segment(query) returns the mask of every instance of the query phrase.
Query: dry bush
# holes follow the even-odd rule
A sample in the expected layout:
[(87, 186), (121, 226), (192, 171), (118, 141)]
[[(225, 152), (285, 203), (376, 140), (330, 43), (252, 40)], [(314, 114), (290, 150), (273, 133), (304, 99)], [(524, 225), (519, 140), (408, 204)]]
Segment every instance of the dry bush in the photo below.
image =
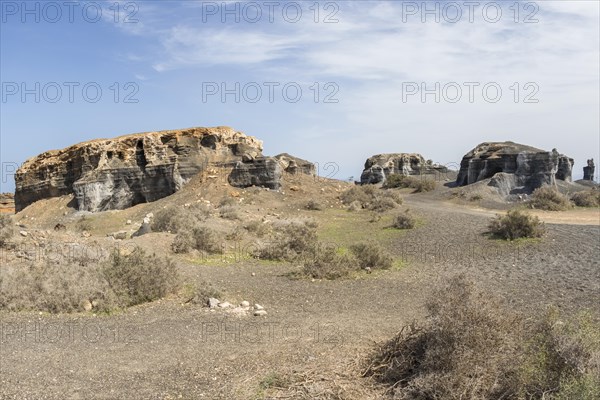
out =
[(270, 224), (264, 222), (259, 220), (254, 220), (245, 224), (244, 227), (248, 232), (253, 233), (258, 237), (262, 237), (266, 235), (271, 232), (271, 228)]
[(330, 280), (344, 277), (360, 268), (355, 258), (349, 254), (339, 253), (335, 247), (327, 246), (319, 246), (318, 250), (311, 256), (304, 258), (302, 266), (302, 275), (316, 279), (326, 279)]
[(239, 211), (239, 207), (230, 205), (224, 205), (226, 206), (221, 206), (219, 209), (219, 214), (221, 218), (232, 220), (239, 220), (240, 218)]
[[(365, 375), (390, 386), (397, 398), (424, 399), (500, 400), (535, 399), (594, 399), (599, 389), (600, 363), (600, 337), (597, 324), (592, 324), (587, 335), (581, 327), (559, 323), (551, 318), (543, 318), (535, 323), (501, 305), (493, 296), (478, 289), (462, 275), (454, 278), (444, 287), (435, 291), (427, 305), (429, 315), (425, 324), (406, 327), (396, 336), (376, 351), (369, 360)], [(575, 392), (576, 397), (568, 397)]]
[(571, 196), (571, 199), (576, 206), (581, 207), (600, 207), (600, 190), (594, 189), (587, 191), (583, 191), (575, 193)]
[(317, 211), (323, 210), (323, 205), (319, 202), (315, 200), (309, 200), (305, 208), (308, 210), (312, 210)]
[(569, 199), (554, 188), (549, 186), (545, 186), (534, 190), (532, 194), (530, 204), (532, 208), (550, 211), (563, 211), (569, 209), (571, 206)]
[(219, 203), (219, 208), (221, 207), (232, 206), (237, 205), (237, 201), (232, 197), (226, 196), (222, 198), (221, 199)]
[(362, 204), (358, 201), (352, 201), (347, 207), (347, 211), (353, 212), (354, 211), (358, 211), (362, 209)]
[(211, 254), (217, 254), (222, 252), (222, 247), (215, 231), (206, 226), (197, 226), (192, 229), (181, 230), (175, 237), (172, 244), (172, 250), (176, 253), (187, 253), (194, 249)]
[(415, 193), (420, 192), (425, 192), (430, 191), (435, 189), (436, 185), (435, 181), (423, 177), (417, 178), (413, 176), (404, 175), (400, 174), (391, 174), (387, 177), (383, 187), (389, 189), (396, 188), (413, 188)]
[(351, 246), (350, 249), (356, 258), (361, 268), (366, 269), (366, 268), (373, 269), (390, 269), (393, 265), (394, 259), (385, 249), (376, 243), (364, 242), (366, 243), (358, 243)]
[(0, 308), (14, 311), (27, 310), (44, 311), (52, 313), (63, 313), (83, 311), (85, 302), (96, 312), (106, 312), (118, 308), (155, 300), (175, 291), (180, 280), (175, 266), (170, 260), (146, 255), (139, 247), (130, 255), (124, 256), (116, 252), (107, 260), (87, 258), (63, 260), (59, 263), (48, 261), (40, 265), (32, 264), (25, 266), (7, 266), (0, 277)]
[(223, 297), (223, 293), (208, 282), (203, 281), (197, 284), (195, 283), (191, 283), (184, 285), (180, 293), (180, 297), (181, 297), (184, 303), (189, 303), (199, 305), (206, 305), (209, 298), (215, 298), (219, 299)]
[(520, 238), (537, 238), (542, 236), (545, 232), (545, 227), (538, 217), (516, 209), (508, 211), (506, 215), (498, 215), (490, 221), (489, 226), (488, 224), (489, 232), (495, 237), (508, 240), (512, 240)]
[(137, 248), (131, 255), (121, 255), (118, 251), (114, 251), (109, 261), (102, 269), (103, 277), (117, 297), (119, 305), (123, 307), (131, 306), (156, 300), (174, 292), (179, 286), (179, 276), (176, 266), (172, 260), (166, 257), (161, 259), (155, 255), (148, 256), (141, 248)]
[(373, 211), (384, 212), (397, 207), (402, 204), (402, 199), (399, 194), (393, 191), (379, 189), (371, 185), (362, 185), (360, 186), (355, 186), (343, 192), (340, 198), (343, 203), (351, 206), (353, 210), (357, 210), (360, 208), (366, 208)]
[(286, 221), (274, 227), (274, 236), (268, 245), (259, 249), (255, 254), (258, 258), (274, 260), (292, 260), (304, 254), (312, 254), (316, 251), (317, 245), (317, 231), (316, 233), (317, 224), (309, 219), (302, 221)]
[(176, 233), (181, 230), (190, 229), (199, 222), (205, 221), (210, 215), (210, 207), (204, 204), (196, 203), (187, 207), (175, 206), (171, 205), (156, 212), (154, 217), (151, 222), (151, 230), (157, 232), (169, 232)]
[(91, 220), (85, 215), (80, 217), (76, 224), (76, 230), (81, 231), (79, 232), (87, 231), (91, 231), (93, 227)]
[(0, 248), (5, 247), (12, 238), (14, 234), (14, 228), (11, 217), (4, 214), (0, 214)]
[(392, 227), (398, 229), (413, 229), (416, 225), (416, 221), (415, 217), (414, 217), (407, 208), (403, 213), (399, 214), (395, 217), (393, 222)]

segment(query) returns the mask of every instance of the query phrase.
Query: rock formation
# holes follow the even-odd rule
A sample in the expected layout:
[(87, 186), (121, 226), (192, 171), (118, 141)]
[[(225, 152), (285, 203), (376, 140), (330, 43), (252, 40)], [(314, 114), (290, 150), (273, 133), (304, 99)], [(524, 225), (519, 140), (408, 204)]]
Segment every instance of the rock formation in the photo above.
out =
[(172, 194), (188, 182), (191, 177), (211, 166), (232, 167), (244, 158), (253, 160), (262, 155), (262, 142), (253, 137), (247, 136), (228, 127), (195, 128), (128, 135), (112, 139), (95, 140), (78, 144), (62, 150), (48, 151), (26, 161), (15, 175), (16, 189), (15, 196), (16, 210), (19, 211), (37, 200), (74, 193), (78, 210), (95, 211), (114, 209), (123, 209), (140, 203), (153, 201)]
[(595, 168), (594, 161), (593, 159), (589, 159), (588, 161), (587, 159), (587, 166), (583, 167), (583, 174), (584, 172), (583, 180), (589, 181), (593, 181), (594, 180)]
[(279, 189), (281, 185), (281, 178), (283, 170), (281, 165), (275, 157), (258, 157), (248, 161), (240, 161), (236, 163), (228, 179), (230, 185), (242, 188), (253, 186), (260, 186), (275, 190)]
[(375, 184), (384, 182), (387, 176), (391, 174), (413, 175), (438, 174), (442, 174), (449, 171), (446, 167), (425, 160), (420, 154), (398, 153), (384, 154), (375, 155), (367, 159), (365, 163), (364, 169), (361, 175), (361, 184)]
[(281, 154), (274, 156), (279, 162), (285, 172), (291, 174), (295, 174), (299, 173), (314, 176), (316, 175), (316, 169), (314, 164), (306, 160), (301, 159), (293, 156), (286, 153)]
[(511, 142), (486, 142), (477, 146), (463, 157), (459, 173), (456, 182), (459, 187), (494, 177), (497, 173), (508, 174), (509, 176), (496, 177), (490, 184), (502, 184), (501, 192), (511, 192), (515, 190), (521, 192), (530, 192), (543, 185), (555, 184), (557, 179), (570, 182), (572, 173), (573, 159), (558, 153), (555, 148), (550, 152), (524, 145)]
[(14, 195), (11, 193), (1, 193), (0, 196), (0, 213), (15, 213)]

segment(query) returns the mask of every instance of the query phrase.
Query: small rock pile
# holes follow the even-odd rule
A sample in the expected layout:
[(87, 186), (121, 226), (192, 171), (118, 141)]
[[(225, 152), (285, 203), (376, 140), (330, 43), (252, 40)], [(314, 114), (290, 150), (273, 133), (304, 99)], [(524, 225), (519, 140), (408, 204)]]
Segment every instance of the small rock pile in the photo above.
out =
[(210, 297), (207, 302), (207, 305), (212, 312), (218, 309), (224, 310), (224, 311), (240, 315), (246, 315), (251, 313), (255, 316), (263, 316), (267, 315), (267, 312), (262, 305), (258, 304), (250, 305), (250, 302), (243, 300), (238, 306), (234, 306), (234, 305), (226, 301), (220, 301), (219, 299)]

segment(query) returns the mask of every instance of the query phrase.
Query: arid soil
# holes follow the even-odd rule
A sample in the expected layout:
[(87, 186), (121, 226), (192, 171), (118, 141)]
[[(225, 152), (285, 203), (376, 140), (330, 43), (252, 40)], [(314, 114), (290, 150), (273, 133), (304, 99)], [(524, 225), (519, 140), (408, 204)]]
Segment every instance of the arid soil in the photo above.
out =
[[(73, 228), (81, 214), (68, 207), (69, 198), (53, 199), (34, 204), (14, 217), (30, 235), (21, 240), (32, 240), (43, 230), (48, 240), (96, 243), (103, 248), (132, 242), (150, 251), (168, 254), (173, 235), (159, 232), (117, 242), (106, 237), (106, 233), (137, 228), (143, 216), (168, 204), (183, 204), (208, 198), (213, 204), (224, 195), (246, 198), (240, 206), (243, 220), (258, 218), (276, 219), (302, 216), (317, 219), (321, 239), (345, 245), (356, 240), (375, 239), (396, 257), (399, 267), (332, 281), (293, 279), (287, 274), (299, 268), (295, 264), (258, 261), (246, 256), (244, 247), (203, 261), (187, 255), (174, 257), (186, 282), (212, 282), (232, 304), (246, 300), (266, 307), (267, 316), (240, 315), (191, 304), (182, 304), (177, 295), (108, 315), (85, 313), (52, 315), (34, 312), (0, 312), (0, 399), (261, 399), (274, 398), (369, 399), (384, 398), (384, 389), (361, 375), (365, 360), (376, 344), (393, 336), (401, 327), (425, 316), (424, 301), (436, 283), (462, 272), (521, 312), (537, 314), (552, 306), (571, 316), (587, 308), (600, 318), (600, 210), (580, 209), (556, 213), (536, 212), (549, 228), (545, 238), (503, 243), (485, 236), (489, 220), (499, 211), (479, 207), (476, 202), (458, 203), (445, 194), (452, 190), (440, 185), (435, 192), (413, 194), (403, 189), (404, 205), (419, 217), (417, 227), (407, 231), (389, 230), (392, 211), (375, 220), (367, 211), (347, 212), (337, 198), (350, 183), (301, 177), (287, 180), (281, 193), (233, 189), (218, 181), (205, 186), (197, 182), (171, 197), (122, 211), (106, 212), (91, 216), (91, 237), (84, 238)], [(309, 199), (318, 199), (326, 206), (320, 212), (303, 209)], [(240, 222), (219, 220), (215, 224), (230, 230)], [(51, 229), (59, 221), (69, 228), (58, 234)], [(5, 255), (5, 261), (15, 261), (12, 255)]]

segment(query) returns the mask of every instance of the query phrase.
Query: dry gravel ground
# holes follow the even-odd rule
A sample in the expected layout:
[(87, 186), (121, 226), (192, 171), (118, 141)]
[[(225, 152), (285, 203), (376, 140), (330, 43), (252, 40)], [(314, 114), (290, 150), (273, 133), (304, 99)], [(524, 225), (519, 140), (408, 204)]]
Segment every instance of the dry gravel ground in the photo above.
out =
[[(388, 339), (404, 325), (424, 317), (424, 301), (436, 283), (463, 271), (484, 287), (506, 299), (514, 308), (536, 314), (552, 305), (570, 314), (589, 308), (600, 317), (600, 215), (598, 210), (572, 211), (545, 216), (549, 233), (542, 240), (507, 243), (492, 241), (483, 235), (494, 211), (443, 201), (437, 193), (405, 194), (405, 205), (420, 217), (418, 227), (408, 232), (385, 231), (385, 219), (375, 223), (384, 234), (374, 236), (404, 263), (402, 268), (334, 281), (294, 280), (285, 275), (298, 266), (250, 260), (200, 263), (183, 257), (177, 259), (182, 274), (190, 282), (208, 281), (226, 293), (227, 300), (234, 302), (245, 300), (266, 306), (267, 317), (240, 316), (191, 304), (182, 305), (176, 296), (109, 315), (74, 314), (0, 313), (0, 399), (256, 399), (277, 398), (370, 399), (384, 398), (384, 389), (359, 376), (365, 359), (375, 344)], [(271, 193), (258, 202), (260, 211), (252, 209), (252, 215), (273, 212), (312, 216), (320, 221), (322, 238), (341, 241), (374, 237), (365, 211), (351, 213), (341, 210), (334, 200), (341, 189), (337, 183), (326, 182), (327, 192), (302, 188), (303, 193), (283, 201)], [(166, 253), (171, 234), (149, 234), (134, 240), (138, 245)], [(335, 206), (323, 211), (298, 211), (298, 203), (314, 196), (321, 196)], [(44, 227), (64, 216), (57, 206), (47, 212), (27, 210)], [(145, 214), (146, 204), (122, 213), (107, 213), (105, 217), (121, 220)], [(194, 196), (182, 193), (181, 203)], [(101, 234), (113, 227), (98, 227)]]

